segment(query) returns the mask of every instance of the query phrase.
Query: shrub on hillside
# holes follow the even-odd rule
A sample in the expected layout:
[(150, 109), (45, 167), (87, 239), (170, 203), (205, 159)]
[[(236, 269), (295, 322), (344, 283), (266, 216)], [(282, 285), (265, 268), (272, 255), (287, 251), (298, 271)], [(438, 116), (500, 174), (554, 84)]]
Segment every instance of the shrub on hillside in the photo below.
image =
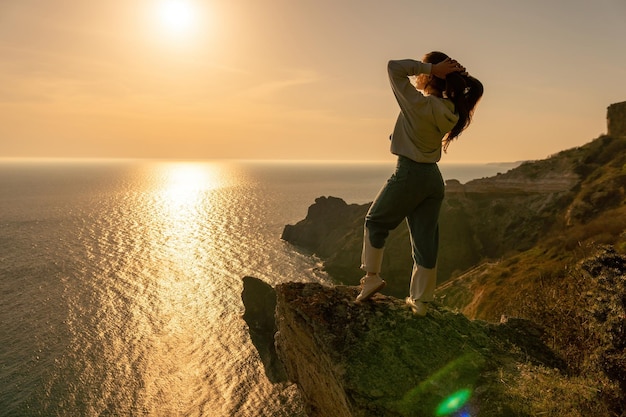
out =
[(589, 324), (599, 342), (596, 351), (600, 366), (611, 379), (618, 381), (623, 392), (626, 392), (626, 257), (618, 254), (612, 249), (604, 249), (601, 253), (584, 261), (582, 266), (597, 283), (597, 291), (589, 297), (590, 310), (592, 319)]
[(591, 380), (597, 376), (598, 381), (606, 380), (612, 383), (603, 387), (601, 396), (617, 415), (626, 412), (626, 296), (626, 256), (620, 255), (611, 247), (599, 248), (596, 254), (585, 259), (575, 267), (559, 272), (553, 271), (551, 277), (545, 276), (546, 286), (536, 293), (536, 298), (525, 305), (524, 315), (539, 323), (546, 331), (547, 336), (546, 341), (567, 363), (571, 375), (575, 377), (585, 376)]

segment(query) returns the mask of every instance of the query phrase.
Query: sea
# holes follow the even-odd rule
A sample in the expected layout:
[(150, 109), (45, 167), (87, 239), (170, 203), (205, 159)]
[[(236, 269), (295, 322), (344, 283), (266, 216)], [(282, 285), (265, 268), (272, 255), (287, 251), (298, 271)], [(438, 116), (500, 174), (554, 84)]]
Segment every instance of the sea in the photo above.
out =
[[(243, 318), (242, 277), (252, 275), (272, 285), (288, 281), (332, 283), (316, 257), (279, 239), (284, 226), (302, 220), (318, 196), (337, 196), (349, 203), (370, 203), (394, 169), (394, 162), (143, 161), (115, 160), (0, 160), (0, 416), (208, 416), (213, 417), (304, 416), (301, 401), (295, 385), (269, 383)], [(444, 164), (440, 165), (444, 178), (465, 181), (507, 171), (511, 164)]]

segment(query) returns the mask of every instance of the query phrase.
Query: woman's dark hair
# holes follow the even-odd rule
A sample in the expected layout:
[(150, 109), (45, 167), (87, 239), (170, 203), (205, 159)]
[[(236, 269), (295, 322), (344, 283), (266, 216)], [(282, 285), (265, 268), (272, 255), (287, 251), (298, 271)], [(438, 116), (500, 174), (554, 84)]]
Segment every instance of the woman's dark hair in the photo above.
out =
[[(443, 140), (444, 151), (446, 151), (449, 144), (465, 130), (470, 125), (475, 107), (482, 96), (484, 91), (482, 83), (477, 79), (467, 74), (462, 74), (458, 72), (452, 72), (446, 76), (445, 80), (433, 76), (428, 85), (440, 92), (454, 103), (455, 107), (455, 112), (459, 115), (459, 119), (457, 123)], [(436, 64), (445, 60), (449, 56), (442, 52), (434, 51), (424, 55), (423, 62), (427, 63)]]

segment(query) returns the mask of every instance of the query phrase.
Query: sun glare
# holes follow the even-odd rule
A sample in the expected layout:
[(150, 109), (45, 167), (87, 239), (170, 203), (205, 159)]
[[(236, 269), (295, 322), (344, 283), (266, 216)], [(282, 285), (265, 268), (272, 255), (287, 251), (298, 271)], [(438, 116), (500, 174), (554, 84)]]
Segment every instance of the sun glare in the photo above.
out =
[(162, 165), (161, 170), (164, 187), (162, 191), (166, 201), (177, 209), (192, 204), (196, 204), (203, 196), (204, 192), (218, 188), (222, 185), (221, 173), (219, 168), (210, 164), (177, 163)]
[(196, 57), (198, 53), (205, 54), (209, 51), (213, 51), (216, 44), (215, 32), (219, 23), (215, 16), (215, 4), (202, 0), (150, 0), (145, 3), (147, 8), (143, 8), (146, 40), (161, 53), (189, 53)]
[(199, 11), (190, 0), (163, 0), (158, 4), (157, 15), (158, 19), (163, 29), (171, 35), (180, 36), (189, 34), (193, 32), (197, 29)]

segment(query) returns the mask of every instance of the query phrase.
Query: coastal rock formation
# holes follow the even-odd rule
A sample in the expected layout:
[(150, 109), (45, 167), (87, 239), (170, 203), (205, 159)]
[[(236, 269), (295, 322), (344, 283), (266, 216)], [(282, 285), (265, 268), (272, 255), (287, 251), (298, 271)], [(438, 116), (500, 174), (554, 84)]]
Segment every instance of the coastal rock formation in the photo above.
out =
[[(400, 299), (379, 294), (361, 304), (353, 302), (359, 288), (347, 286), (326, 286), (314, 283), (284, 283), (273, 289), (256, 278), (246, 277), (243, 298), (249, 323), (266, 322), (273, 316), (277, 325), (250, 327), (252, 339), (262, 336), (263, 341), (275, 340), (277, 352), (286, 372), (280, 380), (268, 374), (273, 382), (293, 381), (297, 385), (309, 417), (373, 416), (471, 415), (480, 417), (545, 415), (604, 416), (622, 415), (625, 411), (626, 375), (626, 257), (608, 248), (579, 262), (590, 286), (577, 281), (570, 284), (581, 288), (586, 309), (580, 309), (576, 300), (579, 294), (557, 294), (559, 303), (567, 305), (574, 302), (574, 311), (557, 306), (550, 312), (554, 319), (549, 325), (555, 332), (550, 333), (527, 319), (501, 317), (499, 323), (471, 319), (436, 302), (426, 317), (415, 317)], [(264, 363), (266, 372), (273, 372), (276, 363)], [(575, 353), (564, 351), (559, 338)], [(569, 323), (571, 314), (577, 315), (574, 323)], [(261, 354), (261, 360), (268, 361), (270, 356)]]
[[(566, 235), (562, 230), (601, 219), (607, 211), (621, 208), (626, 200), (626, 139), (603, 136), (584, 146), (561, 152), (545, 160), (525, 163), (505, 173), (493, 177), (474, 180), (464, 184), (451, 180), (447, 181), (445, 198), (440, 215), (440, 250), (438, 268), (440, 284), (485, 261), (529, 250), (547, 236)], [(335, 279), (345, 284), (356, 285), (363, 273), (359, 268), (363, 231), (363, 221), (369, 205), (349, 205), (339, 198), (323, 197), (317, 199), (304, 220), (285, 227), (282, 239), (311, 251), (323, 259), (325, 270)], [(383, 293), (399, 297), (406, 296), (412, 265), (408, 232), (403, 224), (389, 235), (381, 272), (388, 284)], [(604, 243), (617, 243), (618, 237), (613, 232), (612, 238)], [(581, 242), (591, 236), (579, 236)]]
[(289, 378), (299, 386), (309, 417), (398, 416), (444, 415), (441, 410), (453, 411), (460, 410), (468, 416), (508, 416), (527, 415), (519, 408), (520, 400), (510, 386), (518, 377), (519, 367), (525, 367), (529, 371), (540, 367), (552, 370), (557, 376), (564, 365), (541, 341), (542, 331), (530, 322), (513, 318), (500, 324), (468, 320), (465, 316), (437, 307), (424, 318), (415, 317), (401, 300), (377, 294), (372, 301), (360, 305), (353, 301), (357, 291), (355, 287), (328, 287), (317, 284), (288, 283), (276, 286), (278, 332), (276, 338), (279, 355), (286, 367)]
[(285, 382), (287, 378), (283, 364), (278, 358), (274, 341), (274, 335), (277, 330), (274, 314), (276, 303), (276, 294), (274, 290), (271, 286), (256, 278), (247, 276), (243, 278), (243, 284), (242, 301), (245, 307), (245, 312), (242, 317), (248, 326), (251, 340), (258, 352), (265, 369), (265, 372), (269, 380), (274, 383)]
[(320, 197), (315, 200), (315, 204), (309, 207), (306, 218), (295, 226), (291, 225), (285, 225), (281, 238), (293, 244), (307, 249), (322, 257), (327, 257), (333, 255), (334, 243), (346, 237), (345, 233), (357, 226), (359, 219), (367, 208), (354, 204), (349, 205), (343, 200), (336, 197)]
[[(319, 197), (309, 209), (306, 218), (294, 225), (286, 225), (281, 237), (285, 241), (310, 251), (324, 259), (324, 268), (332, 276), (344, 283), (356, 286), (363, 273), (359, 268), (361, 263), (361, 248), (363, 236), (363, 223), (369, 204), (362, 205), (348, 204), (342, 199), (335, 197)], [(402, 276), (406, 270), (406, 264), (410, 265), (411, 256), (408, 244), (408, 235), (405, 229), (401, 227), (391, 233), (387, 243), (387, 255), (383, 260), (383, 270), (385, 274)], [(399, 296), (408, 284), (407, 277), (401, 280), (389, 281), (386, 289), (387, 293)]]

